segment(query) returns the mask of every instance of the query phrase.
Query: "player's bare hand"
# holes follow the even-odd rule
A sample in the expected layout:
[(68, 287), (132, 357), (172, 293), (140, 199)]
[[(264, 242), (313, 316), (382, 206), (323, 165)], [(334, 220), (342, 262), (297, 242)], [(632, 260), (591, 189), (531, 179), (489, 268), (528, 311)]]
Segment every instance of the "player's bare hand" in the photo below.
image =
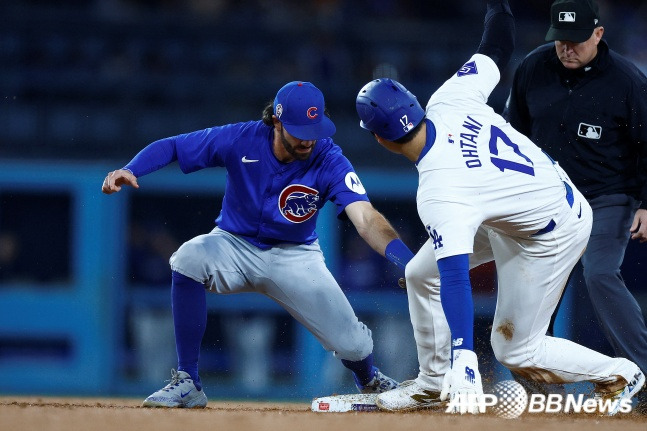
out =
[(106, 194), (111, 194), (120, 191), (122, 186), (125, 185), (131, 186), (135, 188), (139, 188), (137, 181), (137, 179), (130, 171), (121, 169), (110, 172), (106, 177), (102, 185), (102, 192)]
[(647, 242), (647, 209), (638, 209), (634, 217), (632, 225), (630, 229), (631, 233), (631, 239), (635, 239), (640, 241), (642, 243)]

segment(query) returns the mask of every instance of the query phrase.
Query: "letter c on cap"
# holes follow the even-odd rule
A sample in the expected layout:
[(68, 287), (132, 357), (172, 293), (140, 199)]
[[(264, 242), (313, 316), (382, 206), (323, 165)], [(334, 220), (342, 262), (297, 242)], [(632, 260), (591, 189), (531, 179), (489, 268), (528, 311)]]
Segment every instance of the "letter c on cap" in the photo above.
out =
[(307, 117), (311, 119), (313, 119), (317, 117), (318, 115), (317, 111), (317, 107), (310, 107), (307, 111)]

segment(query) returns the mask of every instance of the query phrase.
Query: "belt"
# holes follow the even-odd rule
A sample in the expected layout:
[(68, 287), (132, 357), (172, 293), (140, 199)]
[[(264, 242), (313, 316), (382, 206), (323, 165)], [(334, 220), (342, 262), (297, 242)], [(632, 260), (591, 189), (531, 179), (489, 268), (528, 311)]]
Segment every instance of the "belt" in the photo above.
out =
[[(556, 226), (556, 222), (552, 218), (549, 223), (542, 229), (531, 235), (532, 237), (542, 235), (553, 231)], [(566, 192), (566, 199), (568, 204), (572, 209), (574, 202), (574, 196), (572, 187), (567, 183), (563, 182)]]

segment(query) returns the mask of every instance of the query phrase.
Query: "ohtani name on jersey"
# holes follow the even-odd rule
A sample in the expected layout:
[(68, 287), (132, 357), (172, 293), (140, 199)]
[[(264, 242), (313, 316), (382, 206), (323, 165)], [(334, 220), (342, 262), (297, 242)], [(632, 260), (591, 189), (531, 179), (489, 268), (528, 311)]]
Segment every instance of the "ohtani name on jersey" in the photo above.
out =
[(462, 126), (466, 131), (460, 133), (460, 147), (462, 156), (465, 160), (465, 163), (468, 168), (476, 168), (482, 166), (477, 149), (476, 141), (483, 126), (483, 125), (469, 116), (468, 115)]

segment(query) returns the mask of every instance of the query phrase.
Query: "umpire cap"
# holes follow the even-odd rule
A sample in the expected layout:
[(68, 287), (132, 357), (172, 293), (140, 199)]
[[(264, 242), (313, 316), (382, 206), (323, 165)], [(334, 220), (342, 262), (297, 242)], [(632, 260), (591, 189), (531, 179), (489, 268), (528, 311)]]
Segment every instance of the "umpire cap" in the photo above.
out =
[(398, 82), (389, 78), (380, 78), (372, 81), (365, 85), (359, 92), (356, 99), (356, 107), (360, 120), (360, 126), (390, 141), (394, 141), (404, 136), (416, 127), (425, 117), (425, 112), (414, 95)]
[(600, 17), (599, 16), (598, 6), (595, 0), (556, 0), (551, 7), (551, 25), (546, 35), (545, 40), (550, 41), (558, 40), (579, 43), (588, 40), (592, 35), (594, 29), (599, 26)]

